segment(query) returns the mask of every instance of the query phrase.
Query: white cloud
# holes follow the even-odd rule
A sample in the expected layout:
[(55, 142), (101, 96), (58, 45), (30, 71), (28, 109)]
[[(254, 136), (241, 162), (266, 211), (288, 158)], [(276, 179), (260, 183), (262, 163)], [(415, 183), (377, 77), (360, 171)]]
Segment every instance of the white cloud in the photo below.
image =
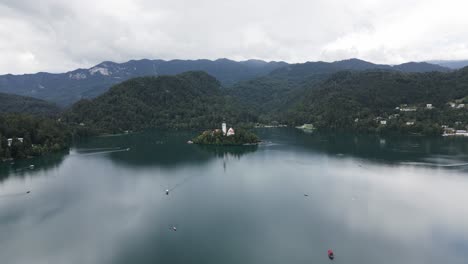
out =
[(26, 0), (0, 0), (0, 73), (18, 73), (42, 71), (56, 72), (91, 66), (105, 60), (122, 61), (141, 58), (182, 59), (215, 58), (282, 60), (293, 62), (301, 62), (313, 60), (324, 60), (329, 61), (357, 57), (379, 63), (396, 63), (434, 59), (468, 59), (468, 17), (464, 13), (468, 8), (468, 2), (461, 0), (432, 1), (428, 0), (396, 0), (392, 1), (362, 0), (288, 0), (244, 0), (232, 1), (210, 0), (187, 1), (177, 0), (103, 0), (99, 1), (83, 0), (44, 0), (40, 1)]

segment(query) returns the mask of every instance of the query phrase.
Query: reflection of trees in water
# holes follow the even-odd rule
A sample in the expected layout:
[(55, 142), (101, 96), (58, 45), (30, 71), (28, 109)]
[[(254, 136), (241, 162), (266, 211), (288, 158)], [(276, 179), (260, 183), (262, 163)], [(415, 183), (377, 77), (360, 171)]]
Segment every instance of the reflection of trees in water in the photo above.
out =
[(239, 158), (243, 155), (254, 152), (258, 149), (258, 145), (238, 146), (226, 146), (204, 145), (197, 145), (201, 150), (214, 154), (215, 156), (220, 158), (231, 157)]
[(180, 165), (193, 164), (200, 164), (207, 161), (212, 157), (207, 153), (201, 152), (193, 145), (185, 143), (199, 133), (196, 131), (175, 131), (153, 130), (149, 130), (144, 132), (140, 133), (108, 137), (97, 137), (78, 142), (75, 146), (80, 154), (84, 154), (88, 151), (92, 153), (92, 149), (107, 150), (117, 149), (117, 150), (129, 148), (131, 150), (119, 152), (102, 154), (100, 157), (107, 158), (121, 166), (132, 167), (151, 167), (155, 166), (168, 167), (175, 167)]
[(130, 148), (130, 151), (103, 154), (102, 157), (108, 158), (120, 165), (134, 167), (149, 167), (153, 166), (172, 167), (183, 165), (197, 165), (205, 163), (214, 158), (227, 155), (235, 157), (239, 157), (246, 153), (255, 151), (257, 146), (236, 146), (230, 147), (208, 146), (204, 146), (189, 144), (187, 142), (200, 132), (196, 131), (173, 131), (149, 130), (142, 133), (125, 135), (112, 137), (103, 137), (90, 139), (79, 143), (75, 146), (80, 154), (84, 154), (88, 151), (92, 153), (95, 150), (104, 150), (123, 149)]
[[(23, 178), (35, 174), (39, 171), (47, 171), (54, 168), (58, 168), (65, 158), (68, 153), (68, 151), (65, 152), (49, 154), (39, 157), (28, 159), (19, 160), (12, 162), (8, 162), (0, 163), (0, 183), (12, 176), (17, 177)], [(33, 164), (33, 168), (29, 167)]]
[(226, 146), (204, 145), (197, 145), (200, 150), (204, 151), (213, 155), (218, 158), (222, 158), (223, 160), (223, 168), (225, 172), (226, 170), (228, 161), (233, 158), (238, 159), (243, 155), (254, 152), (258, 149), (258, 145), (238, 146)]
[(404, 135), (378, 135), (374, 134), (366, 135), (359, 135), (339, 133), (323, 133), (305, 134), (296, 130), (294, 140), (294, 145), (299, 145), (306, 149), (322, 152), (338, 156), (351, 156), (379, 162), (380, 161), (387, 163), (398, 163), (410, 161), (418, 161), (436, 164), (448, 162), (460, 162), (467, 159), (468, 155), (468, 139), (464, 138), (431, 137)]

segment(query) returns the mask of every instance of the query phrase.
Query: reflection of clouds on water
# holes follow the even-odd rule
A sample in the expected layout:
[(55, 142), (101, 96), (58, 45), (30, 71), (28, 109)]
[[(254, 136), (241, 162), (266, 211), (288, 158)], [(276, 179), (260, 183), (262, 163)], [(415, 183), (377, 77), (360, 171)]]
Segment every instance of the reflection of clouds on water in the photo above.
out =
[(258, 148), (258, 146), (256, 145), (242, 146), (226, 146), (204, 145), (197, 145), (197, 147), (201, 150), (211, 153), (218, 157), (234, 157), (239, 158), (244, 155), (246, 154), (255, 152)]
[(68, 153), (67, 151), (62, 153), (56, 153), (30, 159), (17, 160), (12, 164), (0, 163), (0, 183), (10, 177), (20, 178), (25, 179), (26, 177), (38, 175), (45, 173), (47, 173), (52, 170), (56, 170), (61, 164), (65, 159)]
[(29, 191), (21, 191), (23, 192), (7, 193), (0, 193), (0, 199), (7, 198), (17, 197), (21, 196), (25, 196), (29, 194), (31, 192)]
[(77, 148), (73, 150), (72, 149), (72, 153), (74, 151), (78, 153), (86, 152), (90, 152), (107, 151), (118, 150), (122, 148), (118, 147), (103, 147), (101, 148)]
[(259, 146), (264, 147), (269, 147), (281, 145), (280, 143), (269, 141), (263, 141), (259, 144), (258, 144)]
[[(468, 140), (462, 138), (458, 139), (449, 139), (441, 137), (422, 137), (399, 135), (355, 135), (335, 133), (328, 133), (324, 134), (318, 133), (309, 134), (297, 133), (293, 131), (285, 131), (285, 134), (291, 135), (290, 139), (278, 137), (271, 141), (282, 142), (286, 147), (293, 146), (303, 150), (305, 152), (326, 153), (338, 157), (352, 157), (384, 164), (393, 164), (397, 165), (403, 162), (415, 162), (440, 163), (446, 167), (455, 167), (453, 160), (458, 158), (461, 162), (456, 162), (459, 166), (467, 162), (466, 153), (468, 153)], [(436, 155), (445, 156), (452, 160), (445, 163), (441, 160), (435, 161), (428, 161), (425, 159), (436, 158)]]
[[(330, 190), (337, 193), (333, 197), (333, 206), (342, 210), (336, 217), (346, 216), (344, 221), (354, 232), (381, 235), (409, 248), (416, 243), (432, 243), (433, 239), (431, 236), (433, 228), (444, 228), (446, 232), (455, 232), (468, 238), (468, 208), (462, 203), (468, 199), (466, 192), (468, 185), (465, 174), (453, 172), (451, 177), (447, 177), (447, 171), (441, 172), (432, 169), (369, 165), (369, 170), (365, 171), (347, 166), (333, 172), (345, 186), (361, 186), (361, 192), (357, 194), (362, 197), (357, 205), (351, 206), (344, 206), (344, 201), (339, 197), (348, 197), (354, 195), (347, 190), (333, 185), (329, 186)], [(445, 192), (440, 190), (449, 190), (450, 196)], [(444, 248), (440, 250), (452, 250), (449, 248)], [(341, 193), (350, 193), (345, 196)], [(436, 245), (427, 245), (432, 248)], [(430, 262), (436, 263), (433, 258)], [(446, 263), (452, 262), (446, 259)]]
[(453, 163), (445, 164), (439, 163), (421, 162), (401, 162), (400, 164), (404, 165), (419, 166), (439, 167), (461, 167), (468, 166), (468, 163)]
[(121, 152), (125, 152), (130, 151), (130, 148), (110, 148), (110, 150), (94, 151), (88, 151), (84, 153), (79, 153), (81, 152), (75, 153), (71, 153), (70, 156), (82, 156), (99, 155), (108, 154), (112, 153)]
[[(108, 151), (105, 147), (130, 146), (132, 151), (85, 157), (75, 156), (59, 162), (56, 171), (38, 169), (27, 173), (32, 177), (10, 177), (0, 184), (0, 193), (13, 194), (32, 189), (31, 196), (20, 196), (0, 202), (0, 253), (5, 263), (88, 263), (92, 264), (149, 263), (287, 263), (292, 260), (299, 263), (319, 263), (326, 260), (326, 249), (333, 248), (337, 255), (337, 260), (352, 264), (437, 263), (465, 263), (468, 256), (468, 208), (464, 205), (468, 198), (468, 177), (461, 171), (435, 167), (402, 165), (401, 162), (422, 162), (449, 164), (464, 163), (463, 146), (456, 147), (452, 154), (431, 144), (430, 151), (422, 151), (413, 156), (401, 156), (392, 152), (394, 141), (387, 138), (385, 147), (381, 148), (378, 139), (352, 138), (332, 138), (325, 145), (299, 137), (292, 131), (271, 140), (271, 146), (259, 146), (252, 151), (233, 152), (229, 149), (205, 149), (201, 146), (185, 144), (190, 135), (173, 138), (159, 134), (142, 134), (143, 138), (123, 137), (101, 138), (85, 147), (97, 149), (81, 152)], [(156, 137), (166, 139), (166, 144), (158, 145)], [(177, 232), (168, 232), (169, 226), (177, 226)], [(227, 170), (223, 173), (222, 162), (227, 162)], [(168, 195), (164, 193), (165, 188), (175, 190)], [(52, 178), (52, 172), (60, 176)]]

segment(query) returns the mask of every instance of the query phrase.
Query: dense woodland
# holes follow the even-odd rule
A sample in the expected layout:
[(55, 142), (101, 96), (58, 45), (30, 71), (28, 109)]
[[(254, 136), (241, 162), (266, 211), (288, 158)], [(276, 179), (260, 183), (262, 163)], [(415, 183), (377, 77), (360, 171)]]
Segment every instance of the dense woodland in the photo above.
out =
[[(318, 129), (349, 130), (377, 132), (391, 131), (395, 132), (429, 134), (440, 134), (442, 125), (463, 129), (468, 125), (468, 108), (454, 109), (447, 103), (452, 102), (464, 103), (468, 94), (468, 68), (449, 73), (407, 73), (383, 71), (343, 72), (335, 74), (320, 84), (305, 91), (301, 99), (280, 118), (284, 123), (293, 124), (313, 123)], [(406, 112), (396, 109), (404, 104), (418, 109), (413, 112)], [(387, 120), (387, 125), (381, 125), (380, 120)], [(433, 108), (427, 109), (426, 104), (432, 104)], [(408, 126), (406, 122), (415, 122)]]
[(98, 131), (100, 133), (118, 133), (130, 130), (139, 130), (152, 127), (159, 128), (187, 129), (192, 128), (210, 128), (218, 126), (225, 119), (234, 124), (253, 123), (257, 121), (256, 116), (238, 107), (232, 99), (222, 93), (220, 83), (213, 77), (203, 72), (188, 72), (173, 76), (147, 77), (135, 78), (112, 87), (110, 91), (91, 101), (83, 100), (75, 104), (64, 116), (64, 120), (69, 124)]
[(224, 135), (222, 131), (218, 130), (213, 131), (209, 130), (204, 132), (195, 138), (193, 139), (193, 143), (197, 144), (206, 145), (236, 145), (255, 144), (260, 142), (260, 139), (253, 133), (243, 129), (237, 129), (235, 134), (230, 136)]
[(133, 60), (123, 63), (118, 63), (107, 61), (88, 69), (78, 69), (64, 73), (48, 73), (42, 72), (34, 74), (8, 75), (0, 75), (0, 92), (29, 96), (53, 102), (63, 107), (67, 107), (82, 99), (92, 99), (108, 91), (110, 87), (126, 80), (138, 77), (149, 76), (174, 75), (189, 71), (204, 71), (215, 77), (224, 85), (231, 85), (239, 81), (248, 79), (267, 74), (273, 70), (288, 64), (284, 62), (268, 62), (257, 60), (251, 60), (238, 62), (226, 59), (210, 60), (153, 60), (144, 59), (140, 60)]
[[(46, 153), (64, 150), (68, 148), (71, 138), (71, 134), (68, 129), (67, 126), (53, 119), (46, 117), (34, 116), (23, 114), (0, 114), (0, 160), (25, 158), (33, 156), (39, 156)], [(8, 143), (8, 139), (12, 139), (11, 144)], [(22, 137), (22, 143), (20, 140)]]
[(61, 109), (54, 104), (49, 102), (34, 98), (16, 95), (10, 94), (0, 93), (0, 113), (19, 113), (37, 115), (54, 116), (60, 113)]
[[(442, 134), (442, 125), (464, 130), (467, 124), (468, 108), (456, 109), (449, 106), (450, 101), (462, 103), (468, 94), (468, 68), (450, 72), (431, 72), (415, 73), (375, 67), (366, 71), (369, 65), (362, 61), (350, 60), (342, 63), (340, 68), (365, 69), (334, 72), (337, 66), (324, 63), (307, 64), (275, 70), (269, 75), (242, 82), (224, 89), (213, 77), (201, 72), (191, 72), (173, 76), (149, 77), (132, 79), (114, 87), (107, 93), (94, 100), (78, 102), (65, 116), (68, 123), (87, 128), (94, 128), (101, 132), (117, 133), (127, 130), (137, 130), (149, 127), (170, 128), (215, 128), (224, 118), (230, 118), (229, 122), (238, 125), (261, 123), (281, 123), (293, 126), (311, 123), (319, 130), (343, 130), (363, 132), (388, 132), (430, 134)], [(418, 108), (416, 112), (402, 112), (396, 108), (405, 105)], [(434, 109), (425, 109), (426, 104), (432, 104)], [(381, 120), (387, 121), (383, 126)]]
[[(396, 66), (378, 65), (358, 60), (347, 60), (333, 63), (322, 62), (297, 64), (275, 69), (266, 75), (225, 87), (215, 78), (204, 72), (188, 72), (172, 76), (140, 77), (128, 80), (114, 86), (107, 92), (92, 100), (84, 99), (62, 112), (55, 105), (39, 100), (26, 97), (0, 94), (0, 137), (0, 158), (23, 158), (63, 149), (68, 146), (70, 135), (85, 136), (107, 133), (119, 133), (150, 128), (185, 129), (211, 129), (218, 126), (224, 119), (236, 127), (248, 127), (258, 123), (296, 126), (308, 123), (320, 130), (340, 130), (385, 133), (389, 132), (434, 135), (441, 134), (444, 125), (459, 129), (466, 129), (468, 125), (468, 107), (451, 107), (449, 103), (468, 104), (468, 68), (452, 71), (428, 64), (404, 64)], [(413, 107), (417, 111), (401, 111), (399, 107)], [(14, 139), (9, 148), (7, 138)], [(24, 138), (22, 144), (15, 138)], [(432, 108), (427, 108), (426, 104), (432, 104)]]

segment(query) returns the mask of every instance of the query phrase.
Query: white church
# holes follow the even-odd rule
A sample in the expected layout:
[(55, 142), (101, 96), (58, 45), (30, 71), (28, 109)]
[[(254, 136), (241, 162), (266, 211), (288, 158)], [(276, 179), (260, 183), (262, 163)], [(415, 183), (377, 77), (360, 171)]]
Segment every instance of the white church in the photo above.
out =
[(235, 135), (235, 132), (233, 128), (232, 127), (227, 130), (227, 126), (225, 122), (223, 122), (222, 125), (222, 129), (223, 135), (230, 136)]

